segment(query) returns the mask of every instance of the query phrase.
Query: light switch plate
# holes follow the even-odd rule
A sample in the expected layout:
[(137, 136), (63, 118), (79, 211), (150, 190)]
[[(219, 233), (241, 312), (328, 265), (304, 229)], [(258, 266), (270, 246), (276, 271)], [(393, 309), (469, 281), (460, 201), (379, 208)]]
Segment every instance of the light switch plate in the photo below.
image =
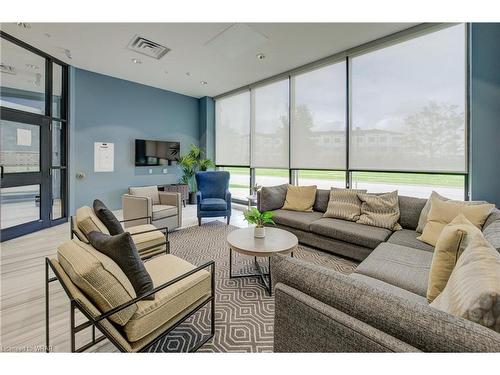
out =
[(149, 174), (152, 174), (153, 172), (152, 168), (151, 170), (150, 168), (148, 171)]
[(165, 167), (162, 171), (163, 174), (168, 174), (168, 169), (166, 168)]

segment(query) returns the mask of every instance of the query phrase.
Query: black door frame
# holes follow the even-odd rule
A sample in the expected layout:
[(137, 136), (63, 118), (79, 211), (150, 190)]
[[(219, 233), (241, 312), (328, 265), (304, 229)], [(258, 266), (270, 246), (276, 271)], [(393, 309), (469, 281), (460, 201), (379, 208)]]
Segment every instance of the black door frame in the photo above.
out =
[[(0, 241), (12, 239), (42, 229), (61, 224), (68, 221), (69, 209), (69, 176), (68, 172), (69, 158), (69, 66), (60, 60), (0, 30), (0, 37), (29, 51), (45, 58), (45, 114), (37, 114), (4, 107), (0, 107), (0, 118), (6, 120), (40, 126), (40, 172), (6, 173), (2, 170), (1, 187), (8, 187), (40, 184), (40, 219), (1, 230)], [(52, 107), (52, 88), (53, 74), (52, 70), (54, 62), (62, 67), (62, 86), (60, 116), (53, 118)], [(56, 219), (52, 218), (53, 191), (52, 180), (52, 172), (59, 169), (61, 178), (60, 182), (62, 191), (61, 202), (61, 217)], [(61, 151), (61, 161), (59, 165), (53, 165), (53, 147), (52, 140), (53, 122), (58, 122), (62, 124)]]

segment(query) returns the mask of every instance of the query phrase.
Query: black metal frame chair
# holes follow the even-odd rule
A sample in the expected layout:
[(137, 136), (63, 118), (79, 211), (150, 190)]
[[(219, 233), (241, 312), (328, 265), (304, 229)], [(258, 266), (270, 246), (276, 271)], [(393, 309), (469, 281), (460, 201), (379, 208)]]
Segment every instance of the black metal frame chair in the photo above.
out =
[[(166, 250), (166, 254), (170, 254), (170, 249), (169, 234), (168, 227), (161, 227), (153, 229), (134, 233), (130, 233), (132, 237), (140, 234), (151, 233), (149, 232), (159, 231), (163, 233), (165, 237), (165, 241), (164, 242), (149, 246), (141, 249), (140, 251), (141, 253), (158, 247), (165, 244)], [(72, 239), (76, 236), (80, 241), (84, 241), (83, 240), (75, 229), (74, 226), (74, 216), (71, 216), (70, 221), (70, 238)], [(119, 220), (120, 224), (121, 223), (137, 220), (148, 219), (148, 224), (152, 223), (152, 216), (146, 216), (142, 217), (124, 220)], [(152, 254), (148, 254), (147, 256), (141, 257), (142, 260), (146, 260), (154, 256), (158, 255), (158, 253), (154, 253)]]
[[(139, 350), (139, 352), (145, 352), (152, 346), (169, 334), (169, 333), (210, 302), (211, 306), (211, 323), (210, 334), (204, 336), (204, 338), (188, 351), (194, 352), (215, 336), (215, 261), (210, 261), (163, 284), (157, 287), (153, 290), (129, 301), (98, 316), (94, 316), (88, 309), (77, 300), (73, 298), (67, 286), (63, 282), (59, 273), (52, 263), (50, 259), (46, 257), (45, 262), (45, 297), (46, 319), (46, 351), (50, 353), (50, 318), (49, 301), (50, 283), (58, 280), (62, 286), (70, 301), (70, 323), (71, 345), (71, 352), (83, 352), (106, 338), (122, 352), (128, 352), (107, 330), (102, 324), (103, 320), (143, 299), (188, 277), (206, 268), (210, 267), (211, 277), (211, 296), (198, 305), (185, 316)], [(92, 327), (92, 340), (83, 346), (76, 348), (76, 334), (89, 327)], [(75, 310), (77, 309), (85, 316), (88, 321), (75, 326)], [(96, 327), (103, 335), (96, 338)], [(55, 277), (50, 277), (50, 269), (54, 273)]]

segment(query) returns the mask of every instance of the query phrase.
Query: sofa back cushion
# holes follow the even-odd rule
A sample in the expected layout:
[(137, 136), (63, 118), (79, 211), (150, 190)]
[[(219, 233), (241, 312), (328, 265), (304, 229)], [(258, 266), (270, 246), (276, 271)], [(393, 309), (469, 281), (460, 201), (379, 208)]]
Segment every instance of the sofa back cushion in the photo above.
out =
[(442, 293), (429, 305), (443, 311), (472, 321), (494, 330), (500, 334), (500, 254), (485, 239), (481, 233), (473, 237), (458, 261)]
[(495, 208), (489, 216), (486, 221), (483, 227), (483, 234), (485, 238), (496, 250), (500, 252), (500, 209)]
[[(74, 284), (104, 313), (127, 302), (136, 297), (134, 289), (127, 277), (117, 264), (108, 257), (95, 249), (91, 246), (78, 240), (72, 240), (66, 242), (59, 246), (57, 254), (59, 262), (66, 273)], [(110, 316), (110, 320), (119, 325), (125, 325), (137, 309), (137, 305), (134, 304), (121, 311)]]
[(151, 198), (152, 205), (156, 205), (160, 204), (159, 194), (158, 191), (158, 187), (156, 186), (145, 186), (143, 187), (130, 187), (129, 190), (129, 194), (142, 197), (147, 197)]
[(421, 212), (427, 201), (426, 199), (413, 197), (403, 196), (400, 195), (398, 198), (400, 211), (400, 225), (405, 229), (416, 230), (419, 220)]
[(317, 189), (316, 192), (316, 196), (313, 208), (313, 211), (322, 212), (326, 212), (329, 200), (330, 194), (330, 190), (322, 189)]
[(270, 211), (282, 208), (284, 204), (288, 187), (288, 184), (284, 184), (276, 186), (268, 187), (262, 187), (258, 194), (258, 209), (262, 212), (266, 211)]

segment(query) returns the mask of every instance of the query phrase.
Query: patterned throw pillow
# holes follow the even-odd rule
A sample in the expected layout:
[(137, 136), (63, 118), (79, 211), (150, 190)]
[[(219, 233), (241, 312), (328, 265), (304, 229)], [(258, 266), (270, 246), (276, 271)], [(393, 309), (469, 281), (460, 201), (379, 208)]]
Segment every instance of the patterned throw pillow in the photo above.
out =
[(331, 188), (327, 209), (323, 217), (328, 218), (334, 218), (352, 221), (358, 221), (361, 213), (361, 201), (358, 197), (358, 193), (366, 193), (366, 190), (345, 189), (337, 188)]
[(397, 190), (393, 192), (378, 195), (368, 194), (358, 194), (358, 198), (362, 201), (361, 208), (361, 214), (357, 223), (364, 224), (389, 229), (395, 231), (403, 229), (399, 223), (398, 223), (400, 216), (398, 197), (398, 192)]
[(465, 249), (471, 237), (480, 233), (480, 230), (476, 227), (461, 213), (450, 223), (444, 228), (440, 235), (435, 248), (430, 269), (427, 293), (427, 299), (430, 304), (444, 289), (455, 266), (460, 256)]
[(473, 237), (459, 259), (443, 291), (430, 305), (437, 309), (472, 321), (494, 330), (500, 334), (500, 254), (485, 239), (481, 233)]

